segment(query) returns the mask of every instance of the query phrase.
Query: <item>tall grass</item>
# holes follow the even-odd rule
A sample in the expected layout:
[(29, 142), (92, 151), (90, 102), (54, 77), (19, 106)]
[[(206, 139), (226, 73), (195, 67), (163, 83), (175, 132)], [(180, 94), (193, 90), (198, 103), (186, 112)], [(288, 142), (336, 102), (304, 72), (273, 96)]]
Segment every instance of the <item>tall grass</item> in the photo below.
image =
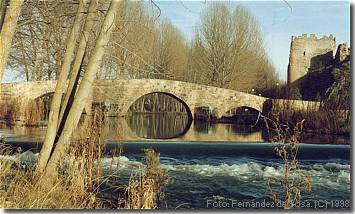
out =
[(73, 181), (73, 177), (67, 176), (62, 177), (55, 182), (47, 192), (37, 186), (33, 174), (33, 170), (24, 170), (18, 167), (20, 165), (7, 164), (7, 169), (0, 172), (0, 207), (8, 209), (75, 209), (100, 208), (100, 201), (97, 200), (94, 193), (86, 191), (80, 184), (75, 183), (83, 177), (78, 177)]
[[(1, 170), (0, 175), (0, 182), (1, 186), (0, 190), (5, 193), (0, 195), (1, 206), (8, 209), (94, 209), (103, 208), (103, 203), (98, 196), (98, 191), (96, 187), (101, 175), (97, 162), (102, 156), (102, 144), (100, 139), (102, 123), (95, 114), (89, 125), (83, 130), (82, 134), (86, 136), (82, 141), (74, 140), (70, 152), (63, 161), (61, 176), (49, 187), (39, 186), (32, 167), (23, 169), (18, 161), (13, 162), (9, 162), (7, 170)], [(0, 161), (4, 163), (5, 159)]]
[(283, 167), (283, 178), (269, 178), (267, 182), (267, 186), (271, 192), (272, 198), (276, 203), (281, 205), (285, 209), (289, 209), (300, 206), (302, 194), (311, 191), (312, 182), (309, 174), (301, 171), (297, 157), (301, 133), (303, 128), (304, 120), (298, 121), (293, 128), (289, 127), (287, 124), (280, 122), (280, 119), (273, 120), (264, 116), (265, 123), (269, 132), (273, 132), (273, 134), (269, 134), (269, 136), (273, 136), (270, 141), (275, 144), (275, 153), (282, 159)]
[(292, 104), (292, 101), (288, 101), (273, 106), (273, 110), (267, 116), (274, 121), (277, 120), (282, 123), (286, 124), (291, 128), (295, 128), (299, 121), (304, 120), (303, 127), (302, 131), (315, 133), (322, 134), (349, 134), (351, 129), (350, 125), (351, 123), (350, 114), (351, 112), (347, 110), (334, 110), (329, 108), (321, 103), (318, 108), (314, 108), (311, 103), (306, 109), (295, 109)]
[(20, 104), (19, 100), (15, 99), (11, 99), (13, 100), (2, 101), (0, 104), (1, 108), (0, 109), (0, 120), (2, 120), (6, 123), (12, 125), (15, 123), (16, 117), (17, 119), (19, 115), (18, 108)]
[(0, 120), (3, 120), (6, 124), (13, 125), (19, 122), (20, 121), (22, 125), (29, 126), (34, 126), (38, 125), (40, 121), (44, 118), (44, 106), (41, 100), (37, 100), (29, 101), (26, 106), (22, 106), (21, 101), (18, 99), (12, 99), (10, 100), (4, 101), (0, 103), (1, 106), (0, 111)]
[[(86, 190), (91, 192), (95, 190), (95, 185), (99, 183), (102, 176), (102, 170), (101, 172), (102, 165), (101, 161), (103, 157), (105, 145), (102, 135), (105, 121), (102, 111), (94, 110), (91, 118), (87, 118), (87, 123), (80, 127), (75, 137), (72, 141), (71, 146), (69, 150), (69, 164), (68, 169), (70, 170), (68, 174), (74, 178), (72, 179), (79, 178), (76, 182), (81, 184)], [(76, 174), (81, 175), (76, 177)]]
[(24, 125), (27, 126), (34, 126), (38, 125), (40, 121), (44, 118), (44, 105), (41, 100), (33, 100), (29, 102), (28, 103), (24, 109)]
[(165, 196), (163, 191), (164, 187), (170, 183), (170, 180), (166, 173), (166, 171), (160, 167), (160, 161), (159, 154), (155, 153), (154, 150), (148, 149), (145, 150), (146, 158), (146, 164), (147, 166), (145, 171), (140, 171), (137, 176), (132, 177), (126, 190), (127, 194), (127, 199), (124, 206), (127, 209), (154, 209), (158, 207), (159, 201), (163, 200)]
[[(109, 175), (104, 175), (102, 170), (105, 144), (101, 137), (105, 119), (100, 111), (93, 113), (89, 121), (84, 128), (79, 129), (75, 137), (73, 138), (69, 154), (63, 160), (60, 176), (50, 187), (45, 187), (37, 185), (38, 177), (34, 177), (34, 167), (28, 166), (24, 168), (22, 163), (17, 160), (5, 158), (10, 153), (10, 149), (0, 144), (0, 177), (0, 207), (8, 209), (104, 209), (108, 208), (145, 209), (153, 209), (158, 207), (158, 202), (163, 196), (163, 188), (168, 182), (168, 177), (165, 172), (160, 167), (159, 155), (151, 150), (145, 151), (147, 159), (147, 164), (145, 172), (139, 178), (140, 183), (133, 180), (124, 188), (126, 193), (113, 201), (102, 197), (102, 190), (103, 183), (110, 179), (113, 179), (119, 176), (113, 169), (113, 162), (111, 162)], [(123, 150), (119, 149), (113, 155), (120, 154)], [(118, 203), (114, 201), (120, 201), (123, 203)]]

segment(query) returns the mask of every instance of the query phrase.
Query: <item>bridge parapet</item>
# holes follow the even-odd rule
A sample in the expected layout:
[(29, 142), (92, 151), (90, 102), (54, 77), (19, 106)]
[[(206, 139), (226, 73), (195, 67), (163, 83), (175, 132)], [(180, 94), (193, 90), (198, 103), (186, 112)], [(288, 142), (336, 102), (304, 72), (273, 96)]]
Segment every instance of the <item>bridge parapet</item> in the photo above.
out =
[(209, 107), (210, 110), (215, 112), (220, 116), (224, 115), (229, 110), (236, 107), (245, 106), (257, 109), (258, 111), (262, 111), (263, 102), (264, 102), (266, 98), (232, 90), (184, 82), (168, 80), (146, 79), (132, 79), (134, 80), (96, 81), (94, 93), (94, 100), (107, 103), (119, 103), (118, 107), (121, 114), (125, 114), (133, 103), (139, 98), (147, 94), (156, 92), (168, 94), (178, 99), (186, 104), (193, 113), (197, 107)]
[(53, 93), (55, 89), (56, 83), (56, 81), (27, 81), (29, 82), (9, 83), (2, 83), (1, 86), (0, 95), (0, 99), (1, 101), (5, 101), (11, 99), (25, 99), (32, 100), (49, 93)]
[[(137, 99), (147, 94), (156, 92), (163, 93), (174, 97), (185, 104), (190, 110), (193, 115), (197, 107), (208, 107), (211, 111), (215, 112), (217, 117), (227, 116), (227, 112), (234, 108), (242, 107), (247, 107), (255, 109), (264, 113), (266, 104), (271, 102), (273, 106), (287, 105), (296, 110), (307, 109), (311, 106), (315, 107), (318, 102), (302, 101), (296, 100), (292, 101), (286, 100), (272, 100), (267, 98), (233, 90), (191, 83), (178, 81), (157, 79), (133, 79), (129, 80), (96, 80), (94, 83), (93, 97), (92, 98), (93, 102), (102, 102), (108, 105), (112, 105), (115, 109), (113, 113), (119, 116), (127, 114), (130, 107)], [(56, 81), (38, 81), (32, 82), (9, 83), (1, 84), (0, 101), (5, 101), (11, 99), (17, 99), (22, 100), (22, 107), (28, 102), (49, 93), (53, 93), (55, 89)]]
[(277, 110), (284, 110), (303, 111), (311, 111), (318, 110), (320, 106), (320, 102), (313, 101), (295, 100), (277, 99), (272, 99), (272, 109)]

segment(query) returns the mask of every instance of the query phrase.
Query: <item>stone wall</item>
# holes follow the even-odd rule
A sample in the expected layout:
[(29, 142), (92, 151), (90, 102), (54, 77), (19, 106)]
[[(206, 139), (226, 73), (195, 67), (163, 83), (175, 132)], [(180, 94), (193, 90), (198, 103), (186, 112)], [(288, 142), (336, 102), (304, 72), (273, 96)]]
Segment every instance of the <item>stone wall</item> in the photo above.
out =
[[(95, 80), (92, 101), (98, 103), (102, 103), (107, 107), (111, 114), (124, 115), (128, 112), (129, 107), (138, 99), (142, 96), (150, 93), (157, 92), (164, 93), (177, 99), (188, 106), (193, 115), (196, 107), (209, 107), (211, 111), (215, 111), (218, 117), (225, 115), (230, 109), (242, 106), (246, 106), (262, 112), (264, 102), (267, 98), (227, 89), (178, 81), (157, 79), (132, 79), (130, 80)], [(20, 100), (23, 104), (20, 106), (25, 106), (27, 101), (36, 99), (46, 94), (54, 92), (56, 83), (55, 81), (36, 81), (32, 82), (10, 83), (1, 84), (0, 101), (5, 101), (11, 99)]]
[(133, 79), (131, 80), (105, 80), (97, 81), (94, 86), (94, 91), (93, 100), (96, 102), (103, 102), (106, 106), (110, 106), (113, 110), (120, 114), (126, 114), (130, 106), (139, 98), (144, 95), (151, 93), (158, 92), (167, 94), (176, 98), (187, 105), (193, 115), (197, 107), (209, 107), (210, 110), (216, 113), (218, 117), (226, 115), (229, 110), (236, 107), (245, 106), (253, 108), (262, 112), (263, 104), (267, 98), (227, 89), (197, 84), (171, 80), (151, 79)]
[(322, 38), (318, 38), (313, 34), (308, 35), (304, 34), (301, 36), (292, 36), (291, 41), (289, 61), (288, 70), (288, 78), (287, 82), (289, 84), (297, 80), (306, 75), (309, 71), (321, 69), (332, 64), (336, 45), (336, 41), (332, 34), (329, 36), (323, 36)]
[[(326, 53), (322, 55), (318, 55), (311, 58), (308, 70), (305, 74), (301, 73), (297, 73), (297, 69), (294, 67), (301, 66), (302, 59), (305, 60), (308, 58), (304, 56), (300, 49), (294, 52), (290, 53), (290, 64), (291, 66), (293, 62), (294, 71), (293, 72), (290, 66), (289, 73), (288, 90), (291, 91), (299, 90), (302, 100), (313, 100), (325, 99), (328, 88), (333, 84), (335, 80), (333, 72), (335, 68), (341, 69), (343, 65), (350, 61), (350, 49), (346, 42), (338, 45), (335, 56), (333, 58), (332, 52), (328, 52), (324, 49)], [(306, 40), (307, 36), (293, 38), (294, 44), (294, 48), (300, 47), (302, 45), (298, 42)], [(328, 37), (324, 37), (323, 40), (326, 41)], [(299, 60), (299, 62), (295, 62), (295, 59)], [(307, 40), (315, 40), (313, 38)], [(299, 54), (297, 57), (295, 53)], [(319, 41), (323, 39), (317, 39)]]
[[(247, 107), (255, 109), (261, 112), (265, 112), (265, 105), (270, 99), (264, 97), (222, 88), (185, 82), (169, 80), (155, 79), (133, 79), (129, 80), (95, 80), (92, 100), (93, 103), (102, 103), (108, 110), (110, 115), (121, 116), (126, 115), (131, 105), (142, 96), (150, 93), (159, 92), (169, 95), (177, 99), (187, 106), (193, 116), (196, 109), (200, 107), (208, 107), (211, 112), (214, 112), (216, 117), (228, 116), (228, 111), (234, 108), (241, 107)], [(53, 93), (55, 89), (56, 81), (37, 81), (35, 82), (7, 83), (1, 84), (0, 100), (4, 101), (12, 99), (20, 100), (23, 108), (27, 102), (38, 98), (49, 93)], [(303, 108), (304, 101), (294, 101), (295, 108)]]

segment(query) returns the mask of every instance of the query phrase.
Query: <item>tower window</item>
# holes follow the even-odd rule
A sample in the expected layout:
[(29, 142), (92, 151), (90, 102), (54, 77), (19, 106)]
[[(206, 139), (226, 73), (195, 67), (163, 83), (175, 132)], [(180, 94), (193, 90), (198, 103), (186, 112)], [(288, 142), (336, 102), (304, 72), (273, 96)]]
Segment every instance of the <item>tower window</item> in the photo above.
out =
[(305, 53), (306, 53), (304, 50), (303, 54), (305, 57)]

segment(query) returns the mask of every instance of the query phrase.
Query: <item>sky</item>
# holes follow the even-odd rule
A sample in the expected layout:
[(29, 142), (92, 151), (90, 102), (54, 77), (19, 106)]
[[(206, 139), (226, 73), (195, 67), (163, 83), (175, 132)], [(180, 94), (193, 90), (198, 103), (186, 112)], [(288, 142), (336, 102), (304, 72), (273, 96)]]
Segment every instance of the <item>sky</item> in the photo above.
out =
[[(350, 9), (349, 2), (337, 0), (331, 1), (295, 1), (297, 0), (289, 1), (284, 0), (268, 1), (267, 0), (261, 1), (235, 1), (232, 0), (228, 1), (220, 1), (228, 6), (232, 10), (240, 4), (248, 8), (251, 14), (255, 17), (261, 28), (265, 47), (269, 57), (273, 63), (280, 79), (285, 81), (287, 78), (287, 69), (290, 45), (291, 36), (314, 33), (319, 37), (326, 35), (333, 34), (336, 38), (337, 44), (345, 42), (350, 43)], [(160, 19), (165, 19), (169, 20), (177, 27), (187, 40), (191, 40), (198, 25), (200, 20), (200, 15), (209, 5), (213, 1), (209, 0), (202, 1), (160, 0), (153, 1), (158, 5), (161, 11)], [(3, 82), (19, 81), (18, 76), (12, 70), (6, 70), (4, 75)]]
[[(267, 51), (269, 57), (273, 63), (281, 80), (287, 80), (287, 69), (290, 45), (291, 37), (293, 35), (297, 36), (305, 33), (309, 34), (313, 33), (320, 37), (332, 34), (336, 37), (337, 44), (347, 42), (350, 46), (350, 7), (348, 1), (285, 1), (281, 0), (275, 1), (242, 1), (220, 1), (225, 4), (232, 10), (238, 5), (242, 5), (246, 7), (256, 19), (262, 30), (262, 35), (264, 39), (264, 45)], [(157, 1), (156, 3), (159, 7), (161, 11), (161, 17), (159, 18), (170, 20), (180, 31), (184, 35), (186, 39), (191, 40), (198, 25), (200, 20), (200, 14), (212, 1), (207, 0), (205, 1)]]

